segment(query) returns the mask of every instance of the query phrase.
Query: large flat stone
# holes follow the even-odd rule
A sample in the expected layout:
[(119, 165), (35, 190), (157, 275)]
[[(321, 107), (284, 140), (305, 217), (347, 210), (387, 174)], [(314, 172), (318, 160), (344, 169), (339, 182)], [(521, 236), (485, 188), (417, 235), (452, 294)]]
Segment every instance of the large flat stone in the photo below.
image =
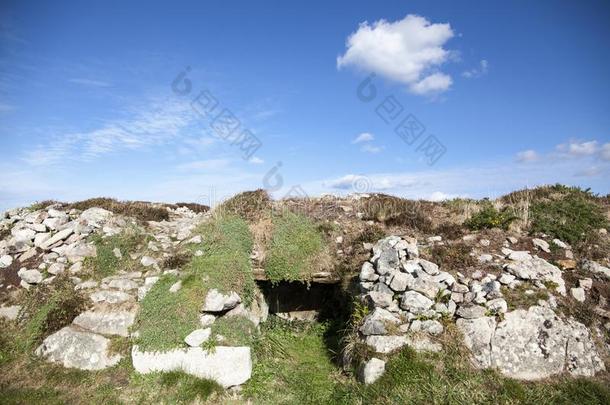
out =
[(66, 327), (47, 337), (35, 352), (39, 356), (44, 357), (47, 361), (61, 364), (65, 367), (82, 369), (83, 370), (98, 370), (113, 366), (118, 363), (121, 357), (120, 355), (108, 355), (108, 349), (110, 344), (110, 340), (102, 336), (90, 332), (78, 331), (71, 327)]
[(165, 352), (150, 352), (140, 351), (137, 345), (132, 348), (132, 359), (135, 370), (140, 373), (179, 371), (201, 378), (212, 379), (224, 387), (240, 385), (250, 379), (252, 370), (250, 347), (232, 347), (218, 346), (212, 351), (205, 350), (199, 347), (194, 347), (182, 349), (176, 349)]
[(133, 323), (135, 319), (135, 313), (127, 311), (105, 312), (86, 311), (75, 318), (73, 324), (96, 333), (107, 335), (129, 336), (129, 328)]

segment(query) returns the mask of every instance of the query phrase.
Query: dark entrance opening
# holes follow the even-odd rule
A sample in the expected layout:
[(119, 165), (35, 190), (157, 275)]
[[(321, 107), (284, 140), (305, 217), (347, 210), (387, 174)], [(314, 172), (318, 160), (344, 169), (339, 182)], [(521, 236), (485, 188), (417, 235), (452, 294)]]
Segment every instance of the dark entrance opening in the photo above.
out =
[(338, 284), (306, 283), (293, 281), (293, 282), (284, 281), (274, 284), (268, 281), (257, 281), (264, 295), (269, 308), (269, 313), (288, 320), (320, 320), (323, 318), (333, 317), (333, 314), (338, 307), (338, 297), (340, 290)]

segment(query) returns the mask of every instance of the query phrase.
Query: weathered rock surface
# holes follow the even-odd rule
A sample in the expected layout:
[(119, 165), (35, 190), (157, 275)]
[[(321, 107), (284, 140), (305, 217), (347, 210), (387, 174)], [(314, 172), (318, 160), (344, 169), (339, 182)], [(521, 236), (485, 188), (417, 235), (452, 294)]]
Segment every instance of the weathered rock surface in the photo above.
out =
[(62, 364), (65, 367), (86, 370), (98, 370), (113, 366), (118, 363), (121, 357), (118, 355), (108, 355), (110, 340), (104, 337), (94, 333), (81, 331), (77, 330), (72, 327), (66, 327), (47, 337), (37, 349), (35, 353), (39, 356), (43, 357), (48, 361)]
[(480, 367), (491, 367), (496, 368), (505, 375), (513, 378), (531, 380), (543, 379), (566, 371), (576, 375), (592, 375), (604, 369), (604, 365), (597, 352), (589, 332), (584, 325), (574, 321), (563, 321), (550, 308), (534, 306), (527, 310), (517, 310), (506, 313), (503, 321), (496, 323), (495, 318), (487, 317), (472, 319), (459, 319), (456, 324), (464, 334), (467, 347), (471, 350), (475, 364)]
[(385, 371), (385, 361), (377, 358), (372, 358), (363, 365), (360, 370), (359, 377), (360, 381), (366, 384), (370, 384), (375, 382), (378, 378), (382, 376)]
[(127, 311), (103, 312), (86, 311), (77, 316), (73, 321), (73, 324), (96, 333), (107, 335), (129, 336), (129, 328), (133, 323), (135, 319), (135, 313)]
[(233, 292), (229, 294), (221, 294), (217, 289), (212, 289), (207, 293), (204, 304), (202, 310), (205, 312), (221, 312), (229, 310), (237, 306), (241, 301), (240, 297), (237, 293)]
[(207, 351), (199, 347), (194, 347), (182, 349), (176, 349), (165, 352), (149, 352), (141, 351), (135, 345), (132, 349), (132, 359), (135, 370), (140, 373), (182, 371), (200, 378), (212, 379), (224, 387), (228, 387), (240, 385), (250, 379), (252, 370), (250, 347), (234, 347), (218, 346), (212, 351)]

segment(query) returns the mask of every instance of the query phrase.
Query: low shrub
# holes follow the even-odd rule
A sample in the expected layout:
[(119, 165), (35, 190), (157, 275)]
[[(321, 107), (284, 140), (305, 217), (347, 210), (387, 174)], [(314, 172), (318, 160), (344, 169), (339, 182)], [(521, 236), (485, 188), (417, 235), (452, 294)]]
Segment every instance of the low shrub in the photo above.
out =
[(583, 241), (598, 228), (603, 228), (608, 227), (608, 221), (604, 214), (603, 209), (582, 192), (575, 191), (561, 196), (555, 199), (550, 199), (533, 202), (531, 209), (531, 219), (530, 232), (534, 234), (539, 233), (544, 233), (553, 237), (575, 245), (576, 244)]
[(438, 265), (442, 269), (446, 271), (448, 270), (461, 271), (466, 268), (474, 266), (477, 263), (473, 256), (470, 255), (471, 249), (468, 245), (462, 242), (443, 245), (436, 245), (431, 248), (429, 254), (429, 260)]
[(482, 208), (477, 212), (472, 215), (469, 219), (464, 222), (465, 226), (472, 230), (477, 230), (499, 228), (507, 230), (511, 223), (517, 218), (509, 207), (506, 207), (500, 210), (495, 208), (490, 201), (484, 200), (482, 204)]
[(19, 344), (24, 351), (31, 351), (47, 336), (70, 324), (75, 317), (87, 308), (87, 299), (74, 289), (74, 285), (67, 276), (58, 275), (52, 284), (42, 284), (25, 292), (23, 299), (23, 305), (18, 316), (18, 320), (22, 334)]
[(364, 214), (363, 218), (369, 220), (373, 220), (384, 223), (388, 225), (407, 226), (425, 233), (429, 233), (432, 229), (432, 222), (425, 212), (426, 203), (421, 201), (409, 200), (383, 194), (375, 194), (367, 198), (360, 199), (358, 203), (358, 210)]
[(249, 191), (238, 194), (223, 202), (216, 210), (218, 212), (222, 215), (237, 216), (248, 221), (255, 221), (268, 213), (271, 208), (271, 200), (267, 192), (263, 189), (259, 189), (254, 191)]
[(134, 201), (119, 201), (115, 199), (99, 197), (72, 203), (63, 204), (63, 209), (72, 209), (85, 210), (94, 207), (102, 208), (114, 213), (135, 218), (142, 221), (158, 221), (169, 220), (169, 214), (166, 208), (152, 204), (148, 202)]

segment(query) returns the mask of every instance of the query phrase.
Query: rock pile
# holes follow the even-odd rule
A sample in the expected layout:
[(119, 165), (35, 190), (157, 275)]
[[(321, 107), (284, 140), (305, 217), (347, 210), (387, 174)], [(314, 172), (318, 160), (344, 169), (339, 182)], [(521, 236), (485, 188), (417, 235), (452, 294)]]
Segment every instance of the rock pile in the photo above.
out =
[[(361, 299), (370, 307), (370, 314), (365, 317), (359, 331), (364, 342), (381, 358), (407, 344), (419, 351), (440, 351), (443, 347), (433, 339), (444, 330), (440, 318), (457, 319), (457, 326), (464, 333), (466, 346), (472, 351), (474, 363), (480, 367), (494, 367), (510, 377), (528, 379), (539, 379), (565, 371), (578, 375), (591, 375), (605, 368), (596, 351), (590, 333), (584, 325), (572, 320), (562, 320), (551, 310), (552, 303), (531, 307), (528, 311), (520, 310), (509, 312), (501, 287), (515, 288), (525, 280), (539, 284), (540, 288), (546, 288), (543, 282), (551, 282), (558, 293), (566, 294), (565, 284), (559, 269), (542, 259), (525, 252), (506, 250), (507, 260), (501, 277), (476, 271), (470, 277), (441, 271), (437, 265), (421, 258), (416, 240), (391, 236), (377, 242), (372, 249), (373, 257), (363, 264), (359, 277), (362, 292)], [(379, 378), (385, 366), (382, 359), (376, 357), (363, 364), (360, 378), (367, 383)]]

